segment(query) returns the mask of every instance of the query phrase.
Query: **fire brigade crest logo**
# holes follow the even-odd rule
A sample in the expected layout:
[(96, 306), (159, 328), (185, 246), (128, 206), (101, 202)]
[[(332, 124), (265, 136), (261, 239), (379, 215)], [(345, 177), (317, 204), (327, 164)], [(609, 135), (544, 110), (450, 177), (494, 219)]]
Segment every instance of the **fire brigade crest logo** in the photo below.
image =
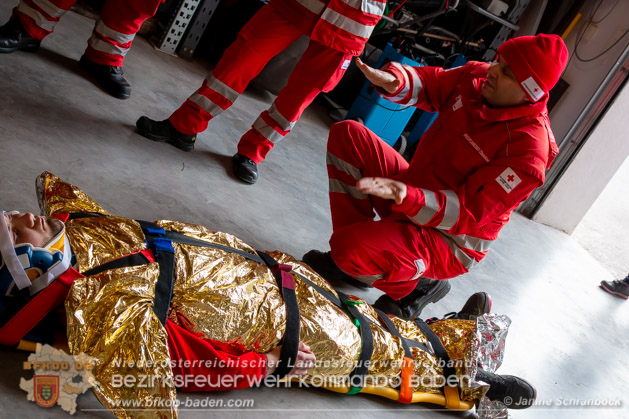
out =
[(83, 354), (75, 355), (70, 355), (49, 345), (37, 344), (36, 352), (30, 355), (24, 365), (24, 369), (34, 372), (32, 379), (21, 378), (19, 387), (27, 393), (27, 400), (36, 402), (41, 407), (50, 408), (57, 405), (64, 410), (72, 415), (76, 412), (77, 404), (76, 400), (78, 396), (97, 384), (92, 372), (95, 365), (96, 359)]
[(35, 391), (34, 396), (36, 402), (39, 406), (48, 407), (55, 405), (59, 397), (59, 376), (46, 375), (36, 376), (34, 378)]

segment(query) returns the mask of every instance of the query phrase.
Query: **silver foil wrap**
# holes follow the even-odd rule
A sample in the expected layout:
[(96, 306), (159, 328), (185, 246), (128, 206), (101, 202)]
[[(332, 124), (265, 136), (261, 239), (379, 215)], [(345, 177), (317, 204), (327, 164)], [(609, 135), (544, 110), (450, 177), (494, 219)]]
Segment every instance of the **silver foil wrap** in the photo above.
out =
[(508, 419), (509, 417), (508, 410), (506, 406), (499, 401), (490, 401), (487, 397), (483, 397), (480, 401), (479, 405), (476, 412), (479, 419)]
[[(509, 317), (505, 315), (493, 314), (486, 314), (477, 318), (477, 327), (476, 332), (479, 343), (479, 347), (477, 363), (478, 368), (488, 372), (494, 373), (502, 364), (504, 357), (505, 343), (511, 321)], [(498, 401), (492, 401), (483, 395), (477, 408), (477, 414), (479, 419), (505, 419), (509, 417), (508, 410), (504, 404)], [(472, 386), (484, 386), (484, 382), (476, 382)]]

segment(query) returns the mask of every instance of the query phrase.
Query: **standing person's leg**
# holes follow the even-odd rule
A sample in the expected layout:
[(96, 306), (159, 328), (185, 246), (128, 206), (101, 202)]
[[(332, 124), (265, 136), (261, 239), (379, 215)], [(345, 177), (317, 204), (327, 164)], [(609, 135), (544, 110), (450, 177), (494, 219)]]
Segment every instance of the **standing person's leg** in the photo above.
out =
[(0, 53), (8, 53), (20, 50), (32, 52), (36, 51), (39, 47), (41, 41), (54, 30), (54, 26), (58, 23), (59, 19), (76, 3), (76, 0), (20, 0), (9, 22), (0, 28)]
[(319, 93), (331, 91), (338, 83), (343, 76), (352, 59), (351, 55), (330, 48), (311, 40), (309, 45), (292, 72), (285, 87), (280, 91), (276, 99), (270, 108), (262, 113), (253, 124), (251, 128), (239, 141), (237, 155), (233, 158), (235, 175), (245, 183), (255, 183), (258, 177), (257, 164), (264, 160), (269, 151), (290, 132), (305, 110)]
[(145, 20), (153, 16), (162, 0), (107, 0), (96, 23), (84, 54), (79, 61), (81, 65), (106, 92), (119, 99), (126, 99), (130, 97), (131, 91), (131, 86), (123, 77), (122, 67), (124, 58), (131, 46), (136, 34)]
[(236, 39), (227, 49), (211, 73), (203, 82), (200, 88), (187, 99), (166, 121), (154, 121), (147, 117), (141, 117), (136, 124), (141, 134), (155, 141), (165, 141), (185, 151), (192, 151), (197, 133), (205, 131), (210, 120), (231, 106), (253, 78), (262, 70), (269, 60), (287, 47), (302, 35), (302, 30), (278, 14), (272, 7), (267, 5), (261, 8), (240, 31)]
[(107, 0), (104, 5), (97, 20), (84, 55), (88, 59), (96, 64), (121, 67), (125, 56), (131, 47), (136, 34), (144, 22), (155, 14), (162, 0)]

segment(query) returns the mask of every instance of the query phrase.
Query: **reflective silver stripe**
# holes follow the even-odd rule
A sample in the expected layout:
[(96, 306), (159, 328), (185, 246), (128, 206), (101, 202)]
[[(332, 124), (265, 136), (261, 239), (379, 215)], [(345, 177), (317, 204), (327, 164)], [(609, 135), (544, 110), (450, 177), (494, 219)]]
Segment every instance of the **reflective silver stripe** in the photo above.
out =
[(324, 8), (325, 4), (318, 0), (297, 0), (297, 2), (307, 9), (316, 14), (320, 14)]
[(407, 72), (404, 69), (401, 64), (396, 62), (392, 62), (391, 65), (397, 69), (402, 73), (404, 80), (404, 86), (402, 90), (396, 96), (392, 97), (387, 97), (387, 99), (393, 102), (402, 102), (406, 97), (410, 88), (410, 84)]
[(432, 191), (420, 188), (424, 195), (425, 199), (425, 203), (424, 205), (415, 216), (409, 217), (414, 223), (421, 225), (425, 225), (435, 216), (439, 209), (439, 206), (437, 198), (436, 193)]
[(32, 18), (37, 26), (47, 31), (52, 31), (57, 22), (55, 21), (50, 21), (40, 13), (34, 9), (22, 2), (20, 2), (17, 9), (19, 12)]
[(202, 109), (213, 117), (215, 117), (224, 110), (217, 104), (211, 101), (211, 100), (197, 92), (194, 93), (187, 99), (194, 103)]
[(114, 30), (108, 27), (99, 19), (95, 27), (94, 31), (103, 36), (119, 43), (124, 44), (128, 43), (133, 41), (135, 34), (124, 34), (120, 32)]
[(369, 197), (363, 193), (358, 189), (354, 186), (350, 186), (341, 181), (337, 179), (329, 179), (329, 192), (344, 193), (349, 195), (356, 199), (366, 199)]
[(371, 285), (376, 281), (384, 278), (384, 274), (377, 274), (375, 275), (361, 275), (355, 276), (355, 278), (366, 284)]
[(60, 8), (48, 1), (42, 0), (33, 0), (33, 3), (36, 5), (48, 15), (52, 17), (58, 18), (65, 14), (68, 10)]
[(273, 143), (277, 143), (285, 137), (278, 132), (272, 127), (267, 124), (260, 115), (256, 120), (252, 126), (262, 135), (268, 140)]
[(326, 164), (332, 165), (338, 169), (348, 174), (357, 180), (361, 179), (363, 177), (361, 171), (357, 168), (349, 163), (348, 163), (341, 159), (328, 152), (326, 156)]
[(221, 81), (216, 78), (212, 73), (206, 79), (206, 83), (208, 87), (215, 91), (228, 100), (233, 103), (238, 97), (239, 93)]
[(476, 264), (477, 264), (476, 260), (471, 257), (464, 252), (459, 248), (455, 242), (455, 235), (451, 235), (442, 231), (436, 230), (439, 234), (440, 233), (444, 240), (455, 256), (464, 267), (464, 268), (468, 270)]
[(369, 38), (375, 25), (371, 26), (364, 25), (349, 18), (329, 8), (327, 8), (322, 15), (321, 19), (325, 20), (338, 28), (342, 29), (360, 38)]
[(118, 55), (125, 56), (127, 52), (128, 52), (130, 48), (124, 48), (105, 41), (101, 39), (94, 35), (92, 35), (88, 41), (89, 46), (95, 50), (114, 55)]
[(445, 213), (442, 222), (436, 227), (439, 229), (447, 230), (451, 229), (458, 220), (459, 217), (460, 205), (459, 199), (455, 192), (451, 190), (443, 190), (439, 192), (441, 192), (446, 196), (445, 209)]
[(476, 251), (480, 252), (484, 252), (488, 250), (490, 246), (493, 242), (493, 240), (482, 239), (465, 235), (449, 235), (453, 240), (459, 247)]
[(369, 14), (380, 16), (383, 14), (387, 2), (383, 2), (371, 0), (341, 0), (346, 4), (353, 8)]
[(411, 66), (407, 65), (403, 65), (404, 70), (406, 70), (406, 73), (410, 75), (412, 80), (413, 89), (410, 100), (407, 103), (408, 106), (413, 105), (417, 103), (419, 95), (423, 86), (419, 77), (416, 71)]
[(277, 110), (275, 101), (269, 109), (269, 116), (275, 120), (280, 126), (282, 130), (287, 131), (291, 131), (295, 125), (297, 121), (292, 122), (287, 119)]

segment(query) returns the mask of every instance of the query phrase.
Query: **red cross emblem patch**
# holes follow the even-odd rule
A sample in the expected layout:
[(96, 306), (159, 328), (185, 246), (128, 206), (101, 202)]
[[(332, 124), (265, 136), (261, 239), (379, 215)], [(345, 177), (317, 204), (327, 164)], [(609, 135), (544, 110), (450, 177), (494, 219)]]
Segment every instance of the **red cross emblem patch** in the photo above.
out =
[(505, 192), (509, 193), (522, 181), (518, 176), (511, 168), (507, 168), (495, 179), (501, 187), (505, 190)]

